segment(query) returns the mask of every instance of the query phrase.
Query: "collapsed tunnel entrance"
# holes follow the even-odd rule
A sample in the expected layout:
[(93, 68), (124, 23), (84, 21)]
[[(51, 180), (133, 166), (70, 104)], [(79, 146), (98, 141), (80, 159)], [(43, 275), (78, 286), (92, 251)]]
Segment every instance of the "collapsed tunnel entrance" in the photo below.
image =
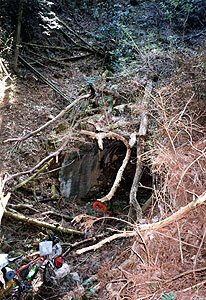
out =
[[(70, 153), (64, 159), (59, 177), (60, 183), (60, 188), (62, 195), (68, 199), (74, 198), (81, 199), (88, 202), (92, 199), (95, 200), (103, 197), (109, 192), (115, 180), (118, 171), (121, 166), (127, 150), (123, 142), (115, 140), (104, 139), (103, 150), (99, 150), (98, 146), (93, 144), (86, 144), (81, 147), (79, 153)], [(123, 174), (122, 179), (118, 188), (111, 200), (109, 204), (109, 209), (114, 212), (127, 214), (129, 209), (129, 200), (130, 192), (136, 168), (136, 149), (133, 147), (130, 159)], [(143, 168), (140, 184), (137, 195), (137, 199), (141, 206), (144, 204), (147, 199), (151, 197), (152, 177), (149, 168), (145, 165)]]

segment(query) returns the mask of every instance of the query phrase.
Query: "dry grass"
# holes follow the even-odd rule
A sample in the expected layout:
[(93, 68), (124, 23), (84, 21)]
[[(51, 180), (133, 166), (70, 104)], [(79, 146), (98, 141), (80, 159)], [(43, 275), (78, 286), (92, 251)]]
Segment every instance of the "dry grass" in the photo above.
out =
[[(162, 218), (174, 212), (178, 207), (186, 205), (206, 190), (206, 138), (205, 131), (206, 109), (206, 72), (205, 68), (206, 58), (203, 50), (192, 57), (182, 54), (178, 56), (179, 66), (175, 76), (171, 81), (157, 90), (153, 100), (153, 105), (151, 110), (153, 134), (152, 155), (151, 159), (153, 172), (159, 177), (154, 192), (154, 196), (157, 206), (153, 207), (152, 211), (158, 218)], [(206, 243), (205, 238), (206, 232), (205, 223), (206, 219), (205, 203), (193, 210), (181, 220), (159, 230), (154, 231), (146, 237), (144, 245), (140, 239), (135, 239), (128, 259), (128, 253), (123, 263), (105, 264), (99, 273), (99, 279), (102, 287), (101, 294), (98, 299), (124, 300), (157, 299), (167, 299), (162, 296), (166, 293), (174, 292), (177, 296), (171, 296), (171, 299), (205, 299), (206, 295), (205, 289), (206, 259)]]
[(205, 58), (202, 52), (198, 56), (190, 57), (181, 57), (182, 63), (176, 75), (168, 85), (159, 89), (154, 99), (154, 105), (156, 110), (154, 116), (158, 123), (157, 140), (158, 142), (154, 145), (156, 149), (154, 156), (152, 160), (154, 172), (164, 177), (164, 183), (162, 187), (163, 192), (171, 202), (170, 204), (175, 207), (186, 203), (192, 200), (192, 195), (199, 195), (206, 190), (205, 176), (206, 172), (205, 159), (206, 144), (205, 131), (206, 109), (205, 97), (206, 93), (206, 85)]

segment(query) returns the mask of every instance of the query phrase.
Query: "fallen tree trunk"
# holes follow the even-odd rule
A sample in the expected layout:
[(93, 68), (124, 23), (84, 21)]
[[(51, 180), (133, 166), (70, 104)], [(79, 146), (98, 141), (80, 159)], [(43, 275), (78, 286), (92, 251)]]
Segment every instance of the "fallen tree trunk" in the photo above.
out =
[(69, 228), (65, 228), (59, 225), (60, 224), (55, 225), (51, 224), (41, 221), (28, 217), (25, 216), (16, 212), (12, 212), (6, 211), (4, 212), (4, 216), (12, 218), (18, 221), (19, 221), (30, 224), (37, 227), (40, 227), (52, 230), (53, 231), (60, 232), (66, 234), (81, 235), (79, 236), (84, 235), (84, 233), (80, 231), (74, 230)]

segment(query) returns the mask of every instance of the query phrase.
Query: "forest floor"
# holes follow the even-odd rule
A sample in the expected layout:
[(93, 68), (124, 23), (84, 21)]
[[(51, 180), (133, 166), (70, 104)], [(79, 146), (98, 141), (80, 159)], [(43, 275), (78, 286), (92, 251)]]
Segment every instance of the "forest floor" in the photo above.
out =
[[(49, 128), (39, 135), (20, 143), (10, 143), (4, 141), (10, 138), (21, 137), (27, 133), (35, 130), (55, 116), (67, 103), (54, 93), (51, 89), (40, 82), (35, 77), (20, 66), (18, 76), (12, 75), (7, 80), (7, 84), (5, 87), (5, 93), (1, 100), (0, 113), (1, 111), (0, 151), (1, 163), (0, 167), (2, 179), (6, 173), (8, 178), (11, 175), (32, 169), (38, 162), (49, 154), (55, 147), (49, 140), (52, 128)], [(99, 217), (105, 217), (104, 212), (97, 212), (93, 210), (91, 205), (86, 202), (79, 199), (69, 202), (61, 197), (59, 193), (53, 201), (51, 198), (51, 185), (58, 186), (58, 182), (57, 171), (53, 177), (45, 171), (35, 182), (30, 184), (19, 192), (12, 193), (8, 206), (15, 205), (17, 210), (24, 215), (53, 224), (57, 223), (64, 227), (81, 230), (80, 226), (73, 224), (71, 227), (71, 220), (77, 216), (84, 214)], [(66, 236), (60, 233), (58, 237), (61, 241), (64, 253), (74, 244), (71, 251), (68, 256), (71, 272), (77, 272), (83, 282), (91, 278), (98, 273), (101, 265), (122, 255), (122, 248), (126, 241), (120, 240), (110, 245), (106, 245), (99, 250), (76, 257), (72, 253), (84, 244), (75, 245), (83, 239), (76, 236)], [(28, 257), (35, 249), (38, 250), (38, 242), (47, 237), (46, 232), (40, 228), (36, 228), (31, 225), (25, 224), (6, 217), (2, 219), (1, 230), (1, 249), (2, 253), (9, 253), (10, 256), (15, 256), (20, 253)], [(95, 75), (91, 71), (85, 72), (81, 72), (82, 63), (87, 71), (87, 65), (96, 63), (96, 59), (90, 59), (90, 60), (71, 64), (70, 72), (65, 72), (64, 77), (58, 80), (58, 86), (64, 90), (66, 84), (67, 96), (74, 100), (85, 81), (85, 77)], [(103, 219), (99, 224), (89, 231), (82, 230), (84, 233), (85, 247), (107, 236), (107, 226), (114, 227), (113, 231), (122, 227), (122, 224), (118, 225), (118, 221), (108, 221)], [(70, 299), (68, 291), (74, 289), (76, 284), (71, 285), (70, 281), (57, 290), (51, 291), (42, 287), (34, 295), (35, 299), (66, 299)], [(15, 184), (27, 178), (23, 175), (8, 181), (7, 186), (9, 191)], [(86, 293), (86, 289), (91, 290), (93, 285), (91, 280), (84, 287), (83, 291), (78, 289), (77, 294), (82, 294)], [(54, 71), (44, 72), (47, 78), (51, 77), (53, 82)], [(50, 216), (51, 211), (55, 211), (57, 216), (52, 215)], [(2, 72), (2, 80), (7, 75)], [(26, 205), (19, 208), (17, 208), (19, 204)], [(29, 209), (27, 205), (33, 205)], [(93, 278), (97, 281), (97, 276)], [(56, 73), (59, 72), (57, 68)], [(68, 217), (61, 217), (63, 215)]]
[[(205, 276), (206, 272), (205, 249), (205, 206), (190, 212), (186, 218), (159, 231), (153, 232), (146, 241), (143, 237), (131, 239), (119, 238), (96, 249), (77, 256), (76, 250), (92, 245), (118, 232), (123, 232), (127, 229), (138, 230), (126, 224), (129, 202), (122, 204), (119, 212), (115, 210), (106, 212), (94, 211), (90, 201), (79, 199), (67, 200), (62, 197), (59, 190), (58, 171), (63, 157), (59, 154), (59, 162), (53, 162), (48, 169), (20, 189), (12, 192), (7, 209), (14, 209), (31, 218), (83, 232), (83, 236), (56, 233), (68, 258), (71, 272), (77, 272), (81, 280), (80, 283), (70, 278), (59, 287), (52, 290), (41, 286), (34, 290), (33, 299), (76, 299), (80, 300), (93, 299), (142, 299), (197, 300), (206, 299)], [(4, 142), (8, 139), (20, 137), (35, 130), (53, 118), (69, 103), (19, 63), (18, 76), (9, 72), (9, 67), (1, 72), (0, 109), (0, 177), (9, 176), (28, 170), (28, 174), (15, 175), (6, 184), (6, 191), (11, 191), (13, 187), (34, 173), (29, 171), (43, 159), (58, 149), (60, 136), (56, 135), (57, 127), (61, 120), (23, 142)], [(201, 48), (204, 40), (194, 38), (195, 47), (190, 48), (186, 59), (182, 53), (177, 55), (168, 50), (167, 55), (160, 53), (150, 56), (149, 66), (144, 60), (144, 65), (141, 69), (141, 59), (137, 60), (135, 70), (128, 75), (118, 76), (114, 74), (106, 77), (102, 59), (95, 55), (75, 61), (67, 62), (64, 68), (54, 63), (43, 66), (44, 58), (39, 65), (37, 70), (46, 78), (52, 81), (72, 102), (84, 93), (88, 92), (88, 85), (93, 78), (98, 78), (96, 87), (100, 90), (112, 88), (119, 92), (119, 97), (131, 97), (143, 93), (151, 68), (161, 73), (161, 80), (153, 83), (156, 90), (164, 85), (168, 89), (165, 94), (163, 89), (161, 96), (177, 94), (171, 87), (174, 82), (170, 80), (174, 74), (174, 68), (180, 63), (179, 70), (184, 65), (187, 75), (190, 68), (187, 59), (190, 53), (199, 57), (202, 73), (195, 70), (193, 76), (202, 83), (198, 86), (201, 94), (206, 93), (201, 88), (206, 77), (204, 67), (205, 59)], [(5, 216), (2, 220), (0, 232), (0, 242), (1, 252), (13, 256), (20, 253), (28, 257), (38, 249), (38, 242), (45, 238), (49, 231)], [(201, 111), (201, 120), (196, 138), (192, 137), (194, 144), (184, 157), (184, 164), (187, 156), (191, 157), (197, 171), (196, 159), (202, 172), (198, 183), (193, 190), (193, 196), (204, 192), (205, 183), (199, 184), (205, 179), (203, 162), (195, 157), (194, 149), (198, 148), (197, 152), (205, 154), (205, 133), (203, 129), (205, 120), (205, 100), (197, 108), (196, 103), (191, 107)], [(92, 107), (91, 103), (85, 102), (89, 108), (87, 112), (81, 105), (72, 109), (69, 116), (70, 123), (76, 130), (67, 132), (67, 139), (71, 138), (70, 147), (77, 151), (77, 145), (84, 142), (77, 133), (81, 128), (79, 119), (84, 119)], [(149, 208), (142, 222), (151, 223), (157, 215), (159, 220), (170, 214), (169, 210), (162, 211), (166, 206), (163, 200), (163, 206), (157, 201), (155, 205)], [(31, 54), (28, 46), (25, 51), (26, 57), (33, 61), (37, 59), (35, 55)], [(188, 76), (179, 81), (181, 77), (176, 73), (176, 81), (182, 85), (189, 81)], [(185, 111), (192, 100), (184, 99)], [(154, 116), (158, 109), (153, 107), (150, 114)], [(188, 201), (183, 202), (178, 206), (185, 205), (192, 199), (189, 194)], [(89, 21), (82, 18), (82, 28)], [(104, 104), (99, 114), (105, 115)], [(156, 136), (149, 133), (152, 143)], [(184, 155), (185, 147), (177, 150)], [(164, 137), (165, 129), (158, 133)], [(185, 182), (186, 190), (191, 181)], [(172, 104), (173, 108), (176, 106), (174, 97)], [(181, 175), (177, 172), (177, 183)], [(150, 130), (157, 131), (151, 124)], [(192, 270), (203, 268), (195, 273)], [(174, 277), (180, 273), (179, 279)], [(180, 146), (185, 146), (181, 140)], [(189, 170), (188, 164), (184, 170)], [(55, 196), (52, 188), (55, 186)], [(54, 35), (52, 42), (57, 39)], [(85, 112), (80, 114), (81, 108)], [(128, 193), (128, 186), (124, 188)], [(135, 74), (139, 71), (140, 75)]]

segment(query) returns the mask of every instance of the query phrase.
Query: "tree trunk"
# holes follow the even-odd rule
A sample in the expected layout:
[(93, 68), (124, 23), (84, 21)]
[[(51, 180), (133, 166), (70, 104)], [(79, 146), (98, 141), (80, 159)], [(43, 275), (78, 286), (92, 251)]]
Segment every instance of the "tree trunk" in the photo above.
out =
[(16, 37), (15, 47), (14, 60), (14, 70), (17, 74), (18, 68), (17, 68), (19, 52), (20, 42), (21, 26), (22, 17), (23, 7), (23, 0), (19, 0), (18, 18), (17, 24)]

